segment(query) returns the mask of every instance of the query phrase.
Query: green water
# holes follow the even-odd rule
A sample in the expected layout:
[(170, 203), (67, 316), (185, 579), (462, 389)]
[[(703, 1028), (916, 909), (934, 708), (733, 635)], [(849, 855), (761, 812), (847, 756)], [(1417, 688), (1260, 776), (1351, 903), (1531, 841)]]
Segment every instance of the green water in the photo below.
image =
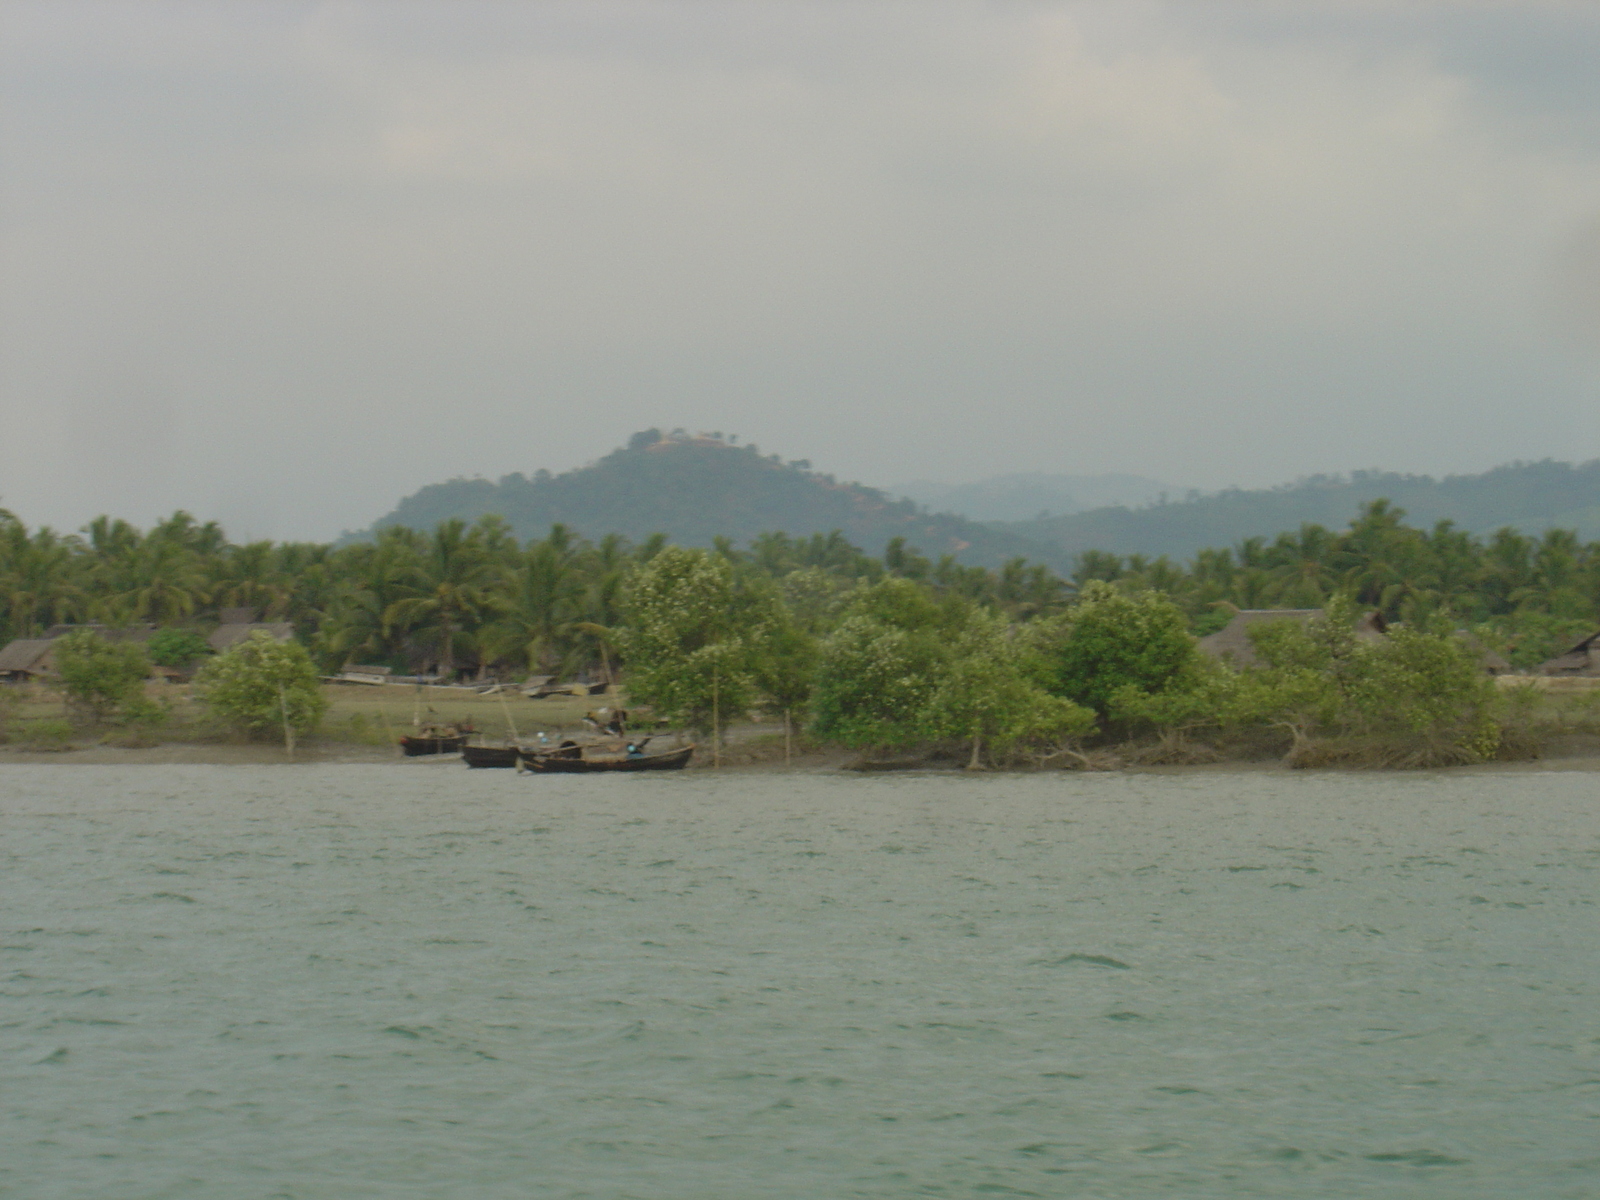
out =
[(999, 776), (722, 775), (538, 778), (429, 763), (376, 767), (0, 768), (0, 1196), (21, 1198), (678, 1197), (1584, 1197), (1600, 1196), (1600, 780), (1586, 774)]

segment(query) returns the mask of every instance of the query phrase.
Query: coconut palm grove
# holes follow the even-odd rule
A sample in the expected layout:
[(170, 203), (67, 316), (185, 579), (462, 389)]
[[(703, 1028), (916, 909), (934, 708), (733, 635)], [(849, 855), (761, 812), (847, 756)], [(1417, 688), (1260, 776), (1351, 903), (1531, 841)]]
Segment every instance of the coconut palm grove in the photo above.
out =
[[(1342, 530), (1316, 524), (1201, 551), (1186, 561), (1085, 550), (1065, 572), (1020, 555), (990, 566), (961, 561), (957, 548), (925, 553), (912, 536), (923, 513), (893, 510), (906, 527), (872, 554), (839, 529), (806, 535), (778, 530), (684, 546), (665, 533), (581, 535), (564, 522), (525, 537), (500, 513), (446, 517), (423, 529), (393, 522), (339, 543), (231, 542), (223, 528), (179, 512), (147, 529), (107, 516), (70, 535), (0, 514), (0, 631), (8, 642), (84, 625), (90, 637), (141, 627), (148, 660), (178, 672), (197, 670), (224, 609), (292, 625), (293, 640), (323, 676), (359, 663), (444, 681), (521, 680), (534, 675), (620, 682), (630, 703), (687, 728), (705, 730), (755, 712), (817, 740), (871, 751), (942, 745), (971, 764), (1086, 765), (1101, 748), (1144, 741), (1146, 754), (1184, 760), (1215, 753), (1288, 754), (1308, 761), (1461, 762), (1525, 752), (1514, 690), (1496, 687), (1484, 664), (1524, 674), (1593, 633), (1600, 618), (1600, 545), (1570, 531), (1470, 533), (1445, 520), (1417, 529), (1392, 502), (1367, 501)], [(1203, 653), (1197, 639), (1222, 629), (1239, 610), (1293, 610), (1252, 635), (1250, 662)], [(752, 461), (789, 487), (810, 464), (778, 464), (726, 447), (717, 459)], [(646, 462), (660, 435), (618, 452)], [(1384, 635), (1360, 636), (1375, 614)], [(950, 527), (925, 525), (937, 542)]]

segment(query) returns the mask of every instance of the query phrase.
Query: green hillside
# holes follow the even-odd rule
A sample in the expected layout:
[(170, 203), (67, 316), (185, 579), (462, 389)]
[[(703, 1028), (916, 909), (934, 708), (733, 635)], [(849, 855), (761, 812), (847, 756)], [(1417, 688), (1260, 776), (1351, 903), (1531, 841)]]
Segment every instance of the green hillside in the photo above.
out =
[(1039, 558), (1039, 547), (1012, 531), (950, 515), (928, 515), (913, 502), (893, 499), (882, 492), (810, 470), (810, 463), (761, 455), (754, 445), (736, 446), (715, 436), (663, 435), (653, 429), (633, 436), (627, 444), (591, 465), (560, 474), (509, 475), (497, 481), (460, 479), (423, 487), (374, 524), (373, 529), (397, 525), (426, 530), (453, 516), (470, 520), (489, 513), (506, 517), (520, 538), (542, 537), (557, 522), (593, 539), (617, 532), (637, 541), (658, 532), (683, 545), (708, 546), (720, 535), (740, 544), (766, 531), (802, 536), (839, 530), (853, 543), (877, 554), (891, 538), (902, 537), (929, 557), (951, 554), (968, 565), (994, 566), (1014, 556)]
[(1576, 530), (1583, 540), (1600, 540), (1600, 459), (1579, 465), (1547, 461), (1506, 465), (1481, 474), (1436, 478), (1374, 471), (1355, 472), (1347, 477), (1317, 477), (1272, 489), (1228, 491), (1140, 508), (1110, 507), (995, 526), (1046, 548), (1040, 556), (1050, 561), (1070, 560), (1087, 549), (1187, 559), (1203, 548), (1232, 545), (1250, 537), (1267, 537), (1311, 523), (1337, 529), (1349, 523), (1361, 505), (1382, 497), (1405, 510), (1410, 525), (1424, 528), (1447, 518), (1463, 529), (1482, 534), (1507, 526), (1529, 534), (1555, 528)]
[(1548, 461), (1507, 465), (1478, 475), (1434, 477), (1374, 471), (1312, 478), (1270, 489), (1230, 490), (1135, 508), (1118, 506), (1019, 521), (977, 521), (955, 513), (931, 514), (915, 502), (814, 471), (805, 461), (790, 462), (714, 436), (665, 435), (650, 429), (592, 465), (555, 475), (545, 471), (490, 480), (461, 478), (421, 488), (372, 527), (400, 525), (427, 530), (447, 518), (502, 514), (522, 538), (542, 536), (557, 522), (593, 539), (617, 532), (637, 541), (659, 532), (684, 545), (710, 545), (719, 535), (741, 544), (766, 531), (802, 536), (838, 530), (869, 553), (879, 553), (891, 538), (902, 537), (929, 557), (950, 554), (968, 565), (995, 566), (1017, 555), (1067, 571), (1086, 549), (1187, 560), (1204, 548), (1235, 545), (1250, 537), (1270, 538), (1308, 523), (1343, 528), (1365, 503), (1382, 498), (1405, 510), (1409, 524), (1423, 528), (1445, 519), (1479, 535), (1507, 526), (1534, 535), (1550, 528), (1573, 529), (1585, 540), (1600, 540), (1600, 459), (1579, 465)]

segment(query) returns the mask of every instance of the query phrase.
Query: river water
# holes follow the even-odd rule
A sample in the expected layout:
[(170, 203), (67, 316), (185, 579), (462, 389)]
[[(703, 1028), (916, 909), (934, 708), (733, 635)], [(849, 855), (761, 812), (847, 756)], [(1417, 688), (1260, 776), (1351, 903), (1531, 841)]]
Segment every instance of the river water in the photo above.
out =
[(1584, 1197), (1600, 1196), (1600, 778), (1586, 774), (785, 775), (767, 774), (538, 778), (438, 764), (376, 766), (0, 767), (0, 1196), (24, 1198), (497, 1198), (1174, 1197)]

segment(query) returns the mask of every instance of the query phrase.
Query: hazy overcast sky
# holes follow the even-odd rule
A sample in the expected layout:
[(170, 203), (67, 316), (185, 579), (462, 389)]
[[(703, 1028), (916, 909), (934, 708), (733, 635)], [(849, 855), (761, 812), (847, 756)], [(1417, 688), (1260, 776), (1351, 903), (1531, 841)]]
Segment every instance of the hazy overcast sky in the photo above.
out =
[(1369, 466), (1434, 473), (1477, 470), (1516, 458), (1600, 456), (1600, 5), (1589, 3), (1246, 3), (640, 2), (8, 2), (0, 10), (0, 337), (0, 502), (27, 520), (71, 528), (104, 510), (144, 523), (179, 506), (224, 521), (236, 536), (325, 537), (370, 521), (427, 481), (582, 465), (648, 425), (724, 431), (863, 483), (971, 479), (1012, 471), (1133, 472), (1206, 488)]

